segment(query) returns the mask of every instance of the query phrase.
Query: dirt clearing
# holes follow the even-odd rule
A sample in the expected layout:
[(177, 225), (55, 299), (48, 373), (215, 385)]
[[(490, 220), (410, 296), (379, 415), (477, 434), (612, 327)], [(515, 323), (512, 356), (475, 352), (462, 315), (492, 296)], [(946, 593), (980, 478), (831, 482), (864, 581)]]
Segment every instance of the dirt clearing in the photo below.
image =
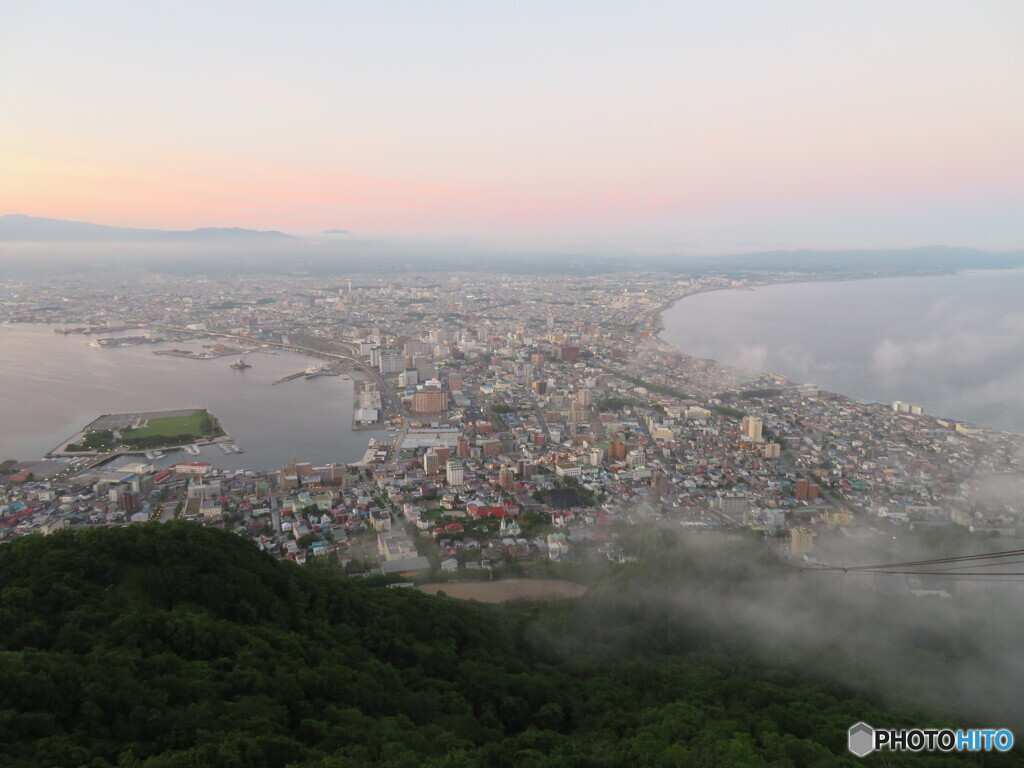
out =
[(510, 579), (505, 580), (482, 582), (471, 582), (422, 585), (416, 588), (428, 594), (437, 594), (440, 590), (452, 597), (477, 600), (481, 602), (492, 603), (511, 601), (540, 601), (580, 597), (588, 587), (568, 581), (549, 579)]

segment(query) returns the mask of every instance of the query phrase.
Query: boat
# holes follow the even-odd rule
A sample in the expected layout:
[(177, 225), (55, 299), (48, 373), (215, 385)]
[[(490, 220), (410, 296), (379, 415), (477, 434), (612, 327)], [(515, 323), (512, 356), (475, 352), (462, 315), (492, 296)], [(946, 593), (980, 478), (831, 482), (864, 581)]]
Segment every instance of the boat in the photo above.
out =
[(232, 369), (239, 370), (244, 370), (252, 367), (251, 365), (246, 363), (243, 358), (240, 358), (236, 361), (231, 363), (230, 366)]

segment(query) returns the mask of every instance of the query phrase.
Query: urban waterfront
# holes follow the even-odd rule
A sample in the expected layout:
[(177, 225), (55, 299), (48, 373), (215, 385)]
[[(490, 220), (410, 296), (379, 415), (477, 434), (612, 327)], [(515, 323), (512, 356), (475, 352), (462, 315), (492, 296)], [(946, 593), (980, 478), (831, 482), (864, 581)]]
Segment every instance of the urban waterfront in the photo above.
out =
[(932, 415), (963, 420), (1024, 433), (1024, 317), (1019, 298), (1024, 291), (1024, 269), (906, 278), (797, 283), (701, 293), (677, 302), (663, 314), (664, 329), (660, 337), (685, 353), (749, 369), (781, 374), (796, 382), (808, 382), (851, 397), (882, 402), (897, 400), (919, 404)]
[[(353, 381), (346, 376), (322, 376), (307, 380), (302, 378), (275, 386), (271, 382), (319, 362), (307, 356), (287, 352), (250, 354), (246, 359), (253, 367), (243, 371), (230, 369), (231, 356), (198, 361), (151, 353), (176, 346), (201, 352), (203, 342), (184, 344), (163, 343), (99, 349), (88, 345), (96, 336), (54, 334), (54, 326), (41, 324), (0, 325), (0, 402), (6, 403), (0, 433), (0, 457), (36, 460), (101, 414), (200, 406), (209, 409), (246, 453), (226, 456), (215, 445), (204, 448), (202, 457), (191, 457), (181, 451), (167, 454), (177, 460), (206, 460), (228, 469), (278, 467), (296, 458), (318, 463), (359, 461), (370, 438), (382, 436), (383, 432), (351, 431)], [(128, 332), (104, 336), (132, 335)]]

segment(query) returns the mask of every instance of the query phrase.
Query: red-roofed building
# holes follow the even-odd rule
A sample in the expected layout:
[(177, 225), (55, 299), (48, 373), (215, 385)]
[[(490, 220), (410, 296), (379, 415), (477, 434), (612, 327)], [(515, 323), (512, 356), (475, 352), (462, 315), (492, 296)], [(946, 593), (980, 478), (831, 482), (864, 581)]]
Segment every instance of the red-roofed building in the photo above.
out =
[(12, 525), (18, 521), (32, 514), (35, 511), (31, 509), (26, 509), (22, 511), (2, 518), (0, 518), (0, 525), (7, 527)]

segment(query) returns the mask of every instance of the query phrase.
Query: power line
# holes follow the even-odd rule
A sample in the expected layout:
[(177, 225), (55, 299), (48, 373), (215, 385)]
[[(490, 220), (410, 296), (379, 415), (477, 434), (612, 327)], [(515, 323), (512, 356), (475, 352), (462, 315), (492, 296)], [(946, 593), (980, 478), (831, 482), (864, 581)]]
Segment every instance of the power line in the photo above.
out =
[(1019, 582), (1024, 581), (1024, 572), (1009, 572), (1001, 573), (997, 572), (977, 573), (973, 574), (967, 573), (930, 572), (924, 571), (870, 571), (858, 570), (843, 575), (887, 575), (936, 576), (952, 580), (961, 579), (971, 581), (988, 581)]
[[(1024, 563), (1024, 559), (1007, 559), (1024, 557), (1024, 550), (1018, 549), (999, 552), (872, 565), (850, 566), (834, 566), (818, 564), (811, 566), (797, 566), (800, 571), (839, 572), (846, 574), (892, 575), (937, 576), (952, 579), (961, 578), (976, 581), (1017, 581), (1024, 576), (1024, 572), (1004, 572), (988, 570), (971, 573), (962, 572), (971, 569), (983, 569)], [(966, 565), (953, 565), (958, 563), (966, 563)]]
[(895, 568), (909, 568), (950, 563), (967, 562), (1014, 557), (1024, 557), (1024, 549), (983, 554), (900, 562), (870, 565), (854, 566), (832, 566), (826, 565), (800, 566), (801, 570), (809, 570), (841, 571), (845, 572), (854, 571), (872, 570), (877, 571)]

